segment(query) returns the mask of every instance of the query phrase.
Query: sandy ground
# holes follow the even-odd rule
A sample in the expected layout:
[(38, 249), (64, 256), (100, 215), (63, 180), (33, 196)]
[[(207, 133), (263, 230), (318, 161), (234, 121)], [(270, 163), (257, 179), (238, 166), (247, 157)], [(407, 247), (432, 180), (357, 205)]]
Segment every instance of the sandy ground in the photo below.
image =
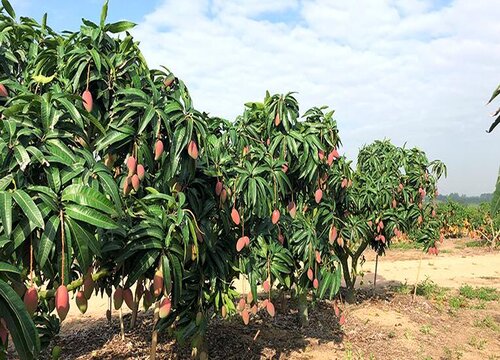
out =
[[(419, 266), (421, 267), (419, 281), (429, 278), (441, 286), (453, 288), (457, 288), (466, 283), (473, 286), (486, 286), (500, 288), (500, 255), (496, 252), (484, 252), (476, 249), (477, 252), (461, 253), (457, 250), (435, 256), (423, 255), (420, 263), (420, 253), (416, 251), (395, 250), (389, 257), (379, 257), (377, 282), (379, 286), (401, 283), (415, 284)], [(365, 262), (361, 268), (364, 272), (363, 281), (363, 286), (372, 286), (374, 277), (375, 261), (371, 260)], [(406, 258), (413, 252), (416, 259), (397, 260), (397, 255), (403, 253)], [(450, 239), (445, 243), (445, 247), (452, 247)]]
[[(362, 268), (362, 279), (357, 304), (343, 306), (348, 321), (341, 327), (333, 314), (331, 302), (320, 302), (310, 311), (310, 326), (298, 327), (296, 305), (289, 299), (284, 308), (278, 305), (276, 318), (271, 318), (263, 311), (252, 317), (250, 325), (244, 326), (238, 315), (230, 320), (212, 319), (206, 336), (212, 359), (292, 359), (309, 360), (332, 359), (443, 359), (447, 360), (472, 359), (500, 359), (500, 301), (480, 302), (468, 299), (458, 309), (450, 307), (448, 297), (456, 296), (462, 284), (500, 288), (500, 252), (486, 249), (465, 247), (466, 239), (444, 241), (439, 256), (422, 255), (419, 250), (390, 250), (386, 256), (379, 257), (376, 296), (373, 296), (374, 254), (368, 252)], [(120, 339), (118, 313), (114, 309), (112, 323), (108, 324), (105, 318), (107, 299), (94, 296), (89, 303), (89, 311), (83, 316), (73, 305), (56, 341), (63, 349), (62, 359), (147, 359), (150, 341), (151, 313), (140, 312), (137, 327), (126, 333), (125, 343)], [(446, 299), (439, 300), (419, 297), (413, 302), (410, 295), (395, 293), (393, 285), (406, 283), (412, 286), (415, 282), (420, 265), (420, 281), (428, 278), (441, 286), (449, 288)], [(158, 350), (158, 359), (189, 359), (189, 351), (162, 335)], [(129, 324), (130, 312), (124, 304), (125, 323)], [(249, 287), (240, 283), (237, 288)]]
[[(427, 255), (418, 250), (389, 250), (387, 255), (379, 257), (377, 283), (381, 287), (403, 283), (414, 284), (416, 280), (419, 266), (421, 266), (419, 281), (429, 278), (441, 286), (453, 288), (458, 288), (465, 283), (475, 286), (486, 286), (500, 288), (500, 255), (498, 251), (492, 252), (485, 248), (465, 248), (465, 244), (470, 239), (448, 239), (440, 246), (441, 252), (439, 256)], [(93, 296), (89, 302), (87, 314), (83, 315), (79, 312), (76, 306), (72, 306), (68, 315), (68, 320), (62, 326), (74, 326), (73, 320), (78, 322), (97, 317), (104, 317), (108, 306), (108, 297)], [(366, 261), (360, 268), (360, 273), (364, 274), (358, 278), (358, 287), (368, 288), (373, 286), (375, 266), (375, 254), (367, 250)], [(244, 293), (248, 292), (249, 284), (236, 280), (235, 285), (237, 290)], [(123, 314), (131, 313), (127, 307), (123, 305)], [(117, 316), (118, 312), (113, 309), (113, 314)]]

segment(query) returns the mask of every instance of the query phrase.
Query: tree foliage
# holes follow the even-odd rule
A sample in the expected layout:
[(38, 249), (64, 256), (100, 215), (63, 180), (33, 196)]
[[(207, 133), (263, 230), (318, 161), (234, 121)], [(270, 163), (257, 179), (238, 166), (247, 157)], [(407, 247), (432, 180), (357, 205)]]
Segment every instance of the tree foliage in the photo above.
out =
[[(19, 354), (25, 359), (36, 358), (40, 350), (39, 334), (44, 345), (60, 327), (55, 312), (54, 291), (64, 284), (69, 292), (85, 291), (116, 296), (136, 287), (135, 307), (141, 296), (147, 309), (154, 299), (162, 317), (155, 327), (161, 331), (172, 327), (177, 338), (199, 348), (211, 316), (240, 313), (246, 323), (249, 308), (265, 307), (274, 316), (271, 293), (276, 288), (303, 295), (312, 291), (316, 298), (333, 298), (339, 292), (342, 268), (346, 279), (346, 259), (361, 252), (368, 246), (383, 254), (395, 231), (418, 231), (415, 236), (429, 249), (439, 237), (432, 216), (433, 202), (422, 201), (435, 195), (436, 182), (446, 169), (440, 162), (429, 162), (421, 150), (396, 147), (386, 140), (362, 148), (356, 169), (338, 150), (341, 144), (333, 111), (325, 107), (314, 107), (301, 114), (293, 93), (265, 96), (263, 102), (246, 103), (243, 114), (233, 122), (210, 116), (194, 107), (186, 85), (167, 69), (150, 69), (128, 30), (135, 25), (127, 21), (107, 24), (107, 2), (104, 6), (99, 24), (84, 19), (80, 31), (57, 33), (48, 26), (46, 15), (40, 24), (26, 17), (17, 21), (8, 0), (3, 0), (0, 15), (0, 214), (0, 308)], [(39, 289), (43, 286), (46, 290), (39, 292), (33, 319), (23, 307), (27, 287)], [(241, 276), (250, 281), (250, 294), (237, 306), (233, 280)], [(264, 289), (265, 299), (259, 298), (259, 285)]]

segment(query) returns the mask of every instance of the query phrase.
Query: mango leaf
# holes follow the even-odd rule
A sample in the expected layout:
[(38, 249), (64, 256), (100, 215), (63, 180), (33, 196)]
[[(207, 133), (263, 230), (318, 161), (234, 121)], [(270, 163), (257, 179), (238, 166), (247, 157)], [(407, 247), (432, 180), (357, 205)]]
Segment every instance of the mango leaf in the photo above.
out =
[(39, 266), (43, 268), (53, 247), (54, 243), (60, 223), (60, 219), (58, 215), (53, 215), (47, 222), (44, 232), (41, 235), (40, 241), (38, 242), (38, 246), (36, 255)]
[(107, 20), (108, 10), (108, 0), (106, 0), (103, 5), (100, 18), (100, 27), (103, 28), (105, 24), (106, 18)]
[(21, 274), (21, 271), (16, 267), (8, 263), (0, 261), (0, 273), (3, 272), (8, 272), (16, 274)]
[(153, 266), (158, 256), (158, 251), (154, 250), (146, 251), (139, 259), (135, 260), (135, 264), (131, 271), (129, 272), (126, 284), (126, 286), (130, 286), (142, 275), (149, 269)]
[(74, 184), (65, 188), (62, 193), (62, 201), (71, 201), (79, 205), (90, 207), (97, 209), (108, 214), (116, 214), (116, 210), (111, 202), (102, 194), (96, 190), (88, 186), (81, 184)]
[(120, 227), (107, 216), (98, 211), (91, 208), (85, 207), (79, 205), (71, 204), (67, 204), (65, 207), (65, 213), (71, 218), (77, 220), (82, 221), (100, 228), (107, 229), (117, 229)]
[(40, 351), (40, 342), (38, 332), (21, 299), (17, 294), (7, 283), (0, 279), (0, 312), (7, 325), (15, 347), (18, 354), (21, 359), (26, 360), (37, 359)]
[(136, 24), (132, 22), (128, 21), (120, 21), (113, 23), (105, 26), (105, 30), (110, 32), (113, 33), (119, 33), (130, 29), (136, 26)]
[(6, 10), (10, 17), (14, 19), (16, 16), (15, 12), (13, 8), (8, 0), (2, 0), (2, 5), (5, 10)]
[(0, 194), (0, 213), (5, 233), (9, 238), (12, 231), (12, 197), (9, 192), (1, 191)]
[(28, 219), (38, 227), (44, 229), (44, 223), (42, 215), (40, 211), (37, 206), (29, 195), (21, 189), (18, 189), (12, 193), (13, 197), (16, 202), (20, 207)]

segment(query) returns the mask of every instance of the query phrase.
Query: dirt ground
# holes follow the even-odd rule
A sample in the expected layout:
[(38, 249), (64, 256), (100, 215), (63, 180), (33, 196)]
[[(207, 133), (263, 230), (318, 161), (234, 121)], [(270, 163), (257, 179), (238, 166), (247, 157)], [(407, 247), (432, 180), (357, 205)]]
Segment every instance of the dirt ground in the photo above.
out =
[[(246, 327), (238, 316), (226, 321), (216, 318), (210, 322), (207, 339), (211, 359), (290, 359), (294, 360), (351, 359), (500, 359), (500, 300), (469, 299), (459, 294), (459, 289), (463, 284), (500, 289), (500, 253), (486, 248), (466, 247), (467, 239), (444, 240), (439, 257), (423, 255), (417, 250), (390, 250), (386, 256), (379, 258), (376, 292), (373, 291), (374, 255), (368, 252), (362, 268), (363, 276), (356, 304), (343, 306), (348, 321), (341, 327), (333, 313), (331, 301), (319, 302), (310, 312), (310, 325), (302, 328), (298, 325), (296, 306), (289, 299), (284, 307), (277, 307), (276, 317), (272, 318), (262, 312), (253, 317)], [(55, 343), (62, 347), (62, 359), (148, 359), (152, 324), (152, 312), (139, 314), (137, 327), (132, 331), (127, 331), (125, 341), (121, 341), (117, 310), (113, 312), (113, 318), (110, 325), (105, 318), (108, 300), (93, 296), (89, 304), (89, 312), (81, 316), (73, 306)], [(179, 347), (175, 342), (161, 335), (157, 359), (188, 359), (190, 354), (188, 349)], [(412, 300), (411, 292), (420, 265), (420, 281), (427, 280), (433, 290)], [(125, 325), (129, 322), (130, 314), (125, 311)]]

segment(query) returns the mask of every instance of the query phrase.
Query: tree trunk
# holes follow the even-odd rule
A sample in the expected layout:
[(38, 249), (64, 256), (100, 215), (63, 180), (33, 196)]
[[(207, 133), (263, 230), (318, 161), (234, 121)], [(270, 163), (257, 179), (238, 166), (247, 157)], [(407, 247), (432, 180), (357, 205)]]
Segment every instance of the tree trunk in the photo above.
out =
[(285, 290), (282, 290), (281, 293), (281, 303), (280, 305), (281, 309), (281, 313), (285, 314), (288, 313), (287, 301), (286, 297)]
[(342, 266), (342, 269), (346, 286), (346, 290), (345, 301), (350, 304), (354, 303), (355, 301), (355, 291), (354, 286), (355, 278), (353, 279), (350, 272), (348, 264), (348, 255), (346, 254), (343, 256), (339, 256), (340, 261)]
[(119, 313), (120, 328), (121, 340), (124, 341), (125, 341), (125, 336), (123, 316), (123, 309), (122, 311), (123, 305), (121, 308), (120, 306)]
[[(357, 272), (356, 272), (358, 261), (360, 257), (368, 245), (368, 241), (363, 240), (359, 247), (354, 253), (348, 252), (343, 251), (337, 254), (342, 266), (343, 273), (346, 286), (346, 294), (345, 298), (346, 302), (351, 304), (355, 302), (355, 285), (357, 277)], [(348, 260), (351, 256), (351, 270), (349, 267)]]
[(208, 346), (206, 341), (205, 334), (200, 334), (199, 337), (196, 342), (196, 346), (192, 349), (192, 358), (198, 360), (208, 360)]
[(139, 299), (137, 298), (137, 294), (134, 294), (133, 308), (131, 318), (130, 325), (130, 329), (132, 329), (134, 328), (136, 323), (139, 305)]
[(298, 294), (298, 298), (299, 310), (298, 314), (299, 318), (299, 322), (302, 327), (308, 326), (309, 322), (308, 310), (307, 293), (305, 291)]

